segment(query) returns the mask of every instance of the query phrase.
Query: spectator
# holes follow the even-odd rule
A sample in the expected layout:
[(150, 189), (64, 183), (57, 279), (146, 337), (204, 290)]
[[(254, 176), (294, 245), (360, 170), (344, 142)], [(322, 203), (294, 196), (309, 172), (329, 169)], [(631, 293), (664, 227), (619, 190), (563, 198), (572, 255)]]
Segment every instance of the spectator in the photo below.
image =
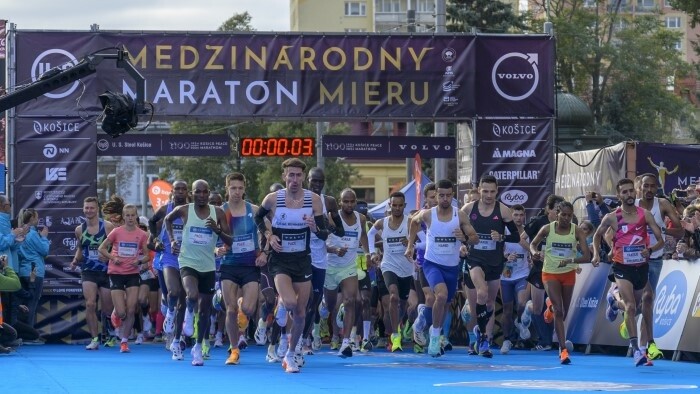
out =
[[(8, 260), (6, 255), (2, 255), (0, 258), (0, 292), (13, 292), (19, 290), (21, 286), (19, 278), (13, 269), (8, 264)], [(5, 354), (10, 353), (12, 349), (7, 346), (17, 340), (17, 333), (12, 326), (4, 322), (3, 313), (2, 301), (0, 298), (0, 354)]]
[(20, 247), (19, 253), (20, 263), (19, 275), (23, 288), (29, 292), (29, 298), (25, 301), (29, 309), (27, 323), (31, 327), (35, 327), (36, 316), (36, 312), (41, 296), (43, 288), (43, 281), (45, 274), (45, 258), (48, 254), (50, 245), (48, 238), (48, 227), (42, 226), (40, 230), (37, 229), (38, 219), (38, 212), (34, 209), (29, 208), (21, 211), (19, 215), (19, 225), (27, 227), (28, 231), (25, 240)]
[[(11, 209), (11, 203), (5, 195), (0, 195), (0, 255), (7, 255), (7, 264), (15, 272), (19, 271), (19, 260), (17, 252), (20, 244), (24, 241), (25, 233), (25, 228), (14, 228), (10, 217)], [(12, 326), (17, 319), (18, 313), (19, 301), (14, 294), (9, 294), (5, 296), (5, 303), (7, 307), (5, 318)]]

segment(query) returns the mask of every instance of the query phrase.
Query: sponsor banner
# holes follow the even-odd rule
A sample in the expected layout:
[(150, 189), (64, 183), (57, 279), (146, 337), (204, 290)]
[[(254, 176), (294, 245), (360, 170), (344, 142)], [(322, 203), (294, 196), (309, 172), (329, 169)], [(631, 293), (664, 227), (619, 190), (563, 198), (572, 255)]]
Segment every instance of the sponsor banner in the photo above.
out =
[[(656, 291), (653, 311), (654, 333), (655, 342), (660, 349), (667, 350), (677, 350), (679, 345), (689, 312), (695, 304), (694, 296), (700, 274), (700, 266), (697, 262), (665, 260)], [(697, 331), (694, 338), (697, 342)]]
[[(6, 52), (7, 20), (0, 20), (0, 96), (5, 95), (6, 73)], [(5, 163), (5, 146), (6, 124), (6, 119), (4, 114), (0, 113), (0, 163)], [(0, 178), (3, 178), (3, 186), (0, 192), (5, 193), (4, 183), (5, 173), (2, 171)]]
[[(7, 21), (5, 20), (1, 20), (0, 18), (0, 60), (5, 60), (6, 58), (6, 49)], [(4, 74), (4, 68), (2, 71), (3, 71)]]
[[(82, 296), (82, 291), (79, 287), (75, 295), (63, 294), (42, 297), (37, 308), (37, 318), (36, 329), (40, 331), (42, 338), (46, 339), (48, 343), (71, 343), (78, 341), (89, 340), (90, 336), (85, 318), (85, 302)], [(46, 279), (43, 284), (46, 285)]]
[(607, 282), (607, 276), (609, 272), (609, 265), (603, 265), (594, 268), (591, 264), (581, 264), (582, 272), (576, 276), (576, 284), (572, 296), (572, 301), (565, 321), (566, 327), (567, 338), (576, 344), (589, 344), (595, 327), (596, 317), (599, 309), (605, 306), (606, 301), (604, 296)]
[(698, 333), (700, 333), (700, 275), (697, 275), (694, 293), (691, 300), (690, 307), (686, 322), (682, 332), (680, 342), (678, 346), (678, 350), (688, 352), (700, 352), (700, 340), (698, 340)]
[[(117, 32), (56, 32), (18, 31), (17, 36), (17, 80), (36, 80), (44, 72), (54, 67), (68, 68), (89, 54), (122, 45), (129, 51), (131, 61), (146, 79), (146, 101), (154, 103), (156, 117), (188, 116), (194, 119), (272, 117), (277, 119), (305, 117), (318, 118), (456, 119), (476, 114), (475, 93), (475, 36), (463, 34), (437, 35), (352, 35), (256, 33), (166, 32), (123, 33)], [(75, 100), (82, 95), (80, 106), (89, 111), (101, 111), (97, 96), (106, 90), (134, 94), (134, 82), (124, 70), (115, 67), (115, 63), (108, 60), (100, 64), (95, 75), (84, 79), (85, 95), (77, 82), (19, 106), (21, 114), (29, 115), (50, 113), (56, 115), (75, 114)], [(550, 39), (541, 36), (536, 40), (549, 44)], [(521, 42), (521, 37), (511, 37), (512, 42)]]
[(657, 175), (660, 184), (666, 194), (670, 194), (673, 189), (678, 188), (684, 189), (688, 186), (697, 183), (700, 179), (700, 162), (697, 160), (700, 155), (700, 146), (694, 145), (679, 145), (648, 143), (637, 143), (636, 150), (636, 165), (637, 175), (645, 173), (651, 173)]
[(172, 191), (172, 186), (169, 182), (162, 180), (155, 180), (148, 188), (148, 194), (150, 202), (154, 212), (155, 212), (162, 206), (166, 205), (170, 200), (170, 195)]
[(97, 139), (97, 156), (229, 156), (231, 152), (230, 143), (230, 138), (226, 135), (188, 134), (125, 134), (116, 139), (110, 137), (105, 134), (100, 134)]
[(554, 74), (550, 71), (555, 69), (555, 47), (553, 38), (534, 37), (530, 38), (521, 36), (518, 40), (513, 40), (511, 36), (480, 36), (476, 43), (476, 92), (478, 92), (477, 111), (480, 117), (497, 116), (501, 117), (516, 116), (536, 116), (541, 117), (554, 116)]
[(552, 156), (553, 142), (552, 121), (548, 119), (531, 120), (497, 119), (481, 119), (476, 121), (475, 141), (478, 141), (475, 160), (477, 177), (487, 174), (495, 176), (499, 183), (500, 200), (509, 206), (520, 204), (531, 210), (540, 209), (545, 203), (547, 196), (552, 193), (552, 181), (554, 172)]
[[(96, 128), (94, 119), (83, 119), (75, 116), (75, 109), (70, 117), (59, 118), (51, 117), (40, 118), (28, 117), (18, 117), (15, 124), (16, 132), (16, 141), (21, 142), (31, 140), (42, 141), (46, 143), (61, 140), (68, 141), (78, 139), (86, 141), (90, 140), (94, 141)], [(43, 114), (51, 114), (48, 111)]]
[(418, 154), (423, 158), (455, 158), (455, 137), (415, 137), (387, 136), (367, 137), (332, 135), (323, 136), (322, 151), (323, 157), (370, 158), (413, 158)]
[[(587, 217), (584, 205), (575, 203), (577, 197), (585, 196), (587, 191), (594, 191), (605, 196), (616, 196), (616, 184), (619, 179), (626, 177), (626, 146), (624, 142), (602, 149), (590, 150), (557, 154), (556, 180), (555, 193), (562, 196), (568, 201), (574, 203), (575, 213), (579, 218)], [(583, 203), (586, 199), (580, 199)]]

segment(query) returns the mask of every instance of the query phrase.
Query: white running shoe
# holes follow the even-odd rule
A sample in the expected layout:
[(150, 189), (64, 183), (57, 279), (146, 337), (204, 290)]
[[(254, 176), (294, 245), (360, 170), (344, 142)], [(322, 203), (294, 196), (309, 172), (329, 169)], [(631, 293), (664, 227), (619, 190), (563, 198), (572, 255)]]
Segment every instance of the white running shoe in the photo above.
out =
[(275, 351), (275, 348), (273, 344), (268, 345), (268, 350), (266, 356), (266, 361), (270, 363), (274, 363), (279, 362), (281, 361), (279, 357), (277, 355)]
[(289, 334), (285, 334), (281, 335), (280, 340), (278, 345), (277, 354), (278, 358), (283, 358), (287, 352), (289, 348)]
[(277, 324), (281, 327), (285, 327), (287, 323), (287, 318), (288, 316), (287, 311), (284, 305), (280, 303), (279, 302), (275, 310), (275, 317)]
[(345, 358), (352, 357), (353, 353), (352, 347), (350, 343), (349, 342), (344, 340), (342, 343), (337, 355), (341, 357), (341, 358)]
[(285, 356), (282, 361), (282, 368), (288, 373), (297, 373), (299, 372), (299, 368), (297, 364), (294, 356), (290, 354)]
[(413, 337), (414, 342), (422, 347), (426, 347), (427, 339), (425, 333), (423, 330), (416, 330), (414, 322)]
[(522, 340), (526, 340), (530, 338), (531, 334), (529, 328), (519, 321), (515, 320), (515, 325), (519, 332), (519, 336)]
[(175, 312), (170, 310), (168, 310), (165, 316), (165, 318), (163, 324), (163, 330), (165, 334), (173, 334), (175, 329)]
[(186, 310), (183, 325), (183, 335), (190, 337), (194, 334), (194, 312), (192, 311)]
[(223, 347), (223, 335), (220, 331), (215, 334), (215, 338), (214, 347), (217, 348)]
[(511, 341), (506, 339), (507, 340), (504, 340), (500, 350), (501, 355), (502, 354), (508, 354), (509, 352), (512, 348), (512, 343)]
[(93, 339), (86, 347), (86, 350), (98, 350), (100, 346), (100, 343), (98, 338), (97, 340)]
[(175, 360), (180, 361), (184, 360), (184, 356), (181, 348), (180, 347), (179, 341), (172, 341), (170, 345), (170, 350), (172, 353), (172, 360)]
[(267, 340), (266, 326), (265, 321), (261, 318), (258, 322), (256, 330), (254, 334), (254, 338), (258, 346), (263, 346), (266, 344)]
[(321, 338), (316, 336), (314, 336), (312, 342), (311, 347), (313, 351), (318, 351), (320, 350), (322, 345)]
[(143, 333), (139, 333), (136, 338), (135, 343), (137, 345), (143, 344), (144, 340), (144, 336)]
[(246, 340), (245, 335), (241, 334), (239, 337), (238, 343), (238, 347), (241, 351), (242, 350), (246, 349), (248, 345)]
[(198, 344), (195, 344), (191, 350), (191, 354), (193, 358), (192, 363), (193, 366), (202, 366), (204, 365), (204, 361), (203, 357), (201, 344), (197, 343)]
[(147, 314), (143, 316), (143, 332), (150, 332), (153, 326), (150, 319), (148, 315)]

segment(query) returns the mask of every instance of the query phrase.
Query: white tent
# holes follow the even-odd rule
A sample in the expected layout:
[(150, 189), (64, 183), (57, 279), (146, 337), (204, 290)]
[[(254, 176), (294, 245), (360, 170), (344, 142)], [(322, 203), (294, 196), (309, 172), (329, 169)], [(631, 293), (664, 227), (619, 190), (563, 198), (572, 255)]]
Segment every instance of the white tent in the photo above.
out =
[[(404, 213), (408, 215), (411, 211), (416, 209), (416, 199), (418, 199), (418, 207), (423, 207), (424, 202), (422, 190), (417, 190), (416, 180), (415, 179), (402, 187), (399, 191), (405, 194), (406, 200), (406, 205), (404, 211)], [(386, 199), (368, 211), (368, 215), (375, 220), (384, 217), (389, 205), (389, 199)], [(422, 188), (431, 181), (427, 176), (423, 175), (421, 181), (420, 187)], [(457, 207), (459, 202), (455, 199), (453, 199), (452, 205)]]

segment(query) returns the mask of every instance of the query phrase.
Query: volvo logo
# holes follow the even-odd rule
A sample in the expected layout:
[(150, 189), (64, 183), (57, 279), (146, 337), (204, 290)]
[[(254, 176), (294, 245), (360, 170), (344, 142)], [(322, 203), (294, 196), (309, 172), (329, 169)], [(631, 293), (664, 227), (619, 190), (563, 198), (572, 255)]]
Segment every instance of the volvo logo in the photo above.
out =
[[(58, 67), (64, 70), (78, 64), (78, 60), (69, 52), (62, 49), (48, 49), (37, 56), (32, 65), (31, 72), (32, 81), (37, 81), (46, 72), (53, 68)], [(63, 98), (73, 93), (79, 87), (79, 81), (75, 81), (66, 91), (55, 93), (45, 93), (44, 96), (55, 99)]]
[(519, 101), (527, 98), (534, 92), (538, 85), (539, 80), (538, 61), (538, 53), (530, 53), (526, 54), (517, 52), (512, 52), (504, 55), (499, 58), (494, 65), (492, 72), (492, 83), (498, 94), (508, 100), (515, 101)]

